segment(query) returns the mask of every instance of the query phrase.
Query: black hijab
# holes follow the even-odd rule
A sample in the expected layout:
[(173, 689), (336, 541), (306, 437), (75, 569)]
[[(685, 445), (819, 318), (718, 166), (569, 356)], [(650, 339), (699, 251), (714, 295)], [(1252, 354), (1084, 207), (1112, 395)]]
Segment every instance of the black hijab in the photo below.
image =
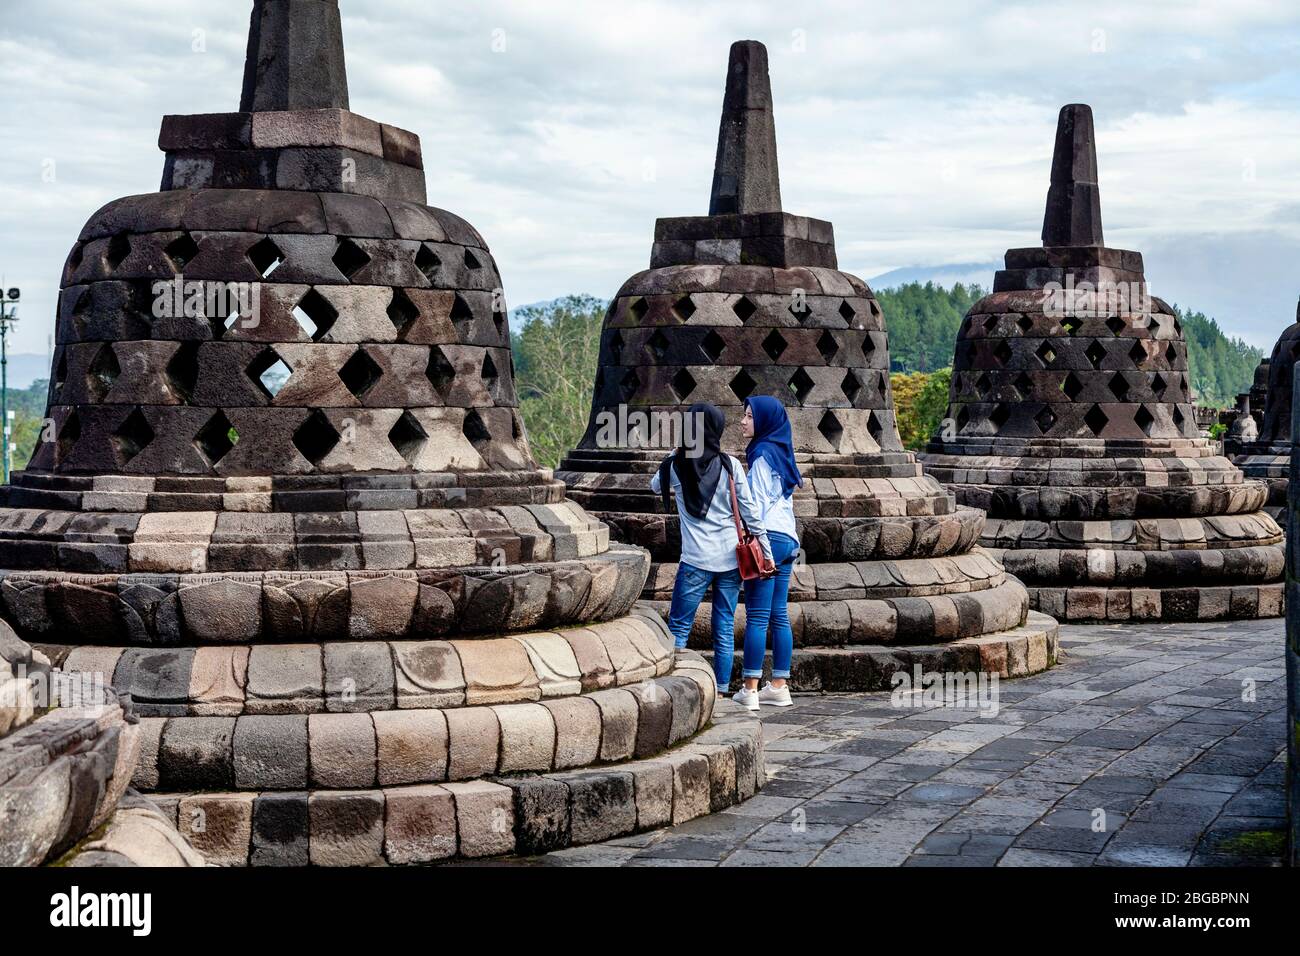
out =
[(692, 458), (684, 444), (674, 452), (672, 459), (680, 485), (681, 504), (686, 513), (697, 519), (703, 519), (707, 514), (722, 473), (723, 465), (721, 441), (726, 419), (722, 411), (710, 403), (694, 403), (687, 412), (693, 421), (702, 424), (702, 434), (697, 437), (702, 446), (698, 454)]

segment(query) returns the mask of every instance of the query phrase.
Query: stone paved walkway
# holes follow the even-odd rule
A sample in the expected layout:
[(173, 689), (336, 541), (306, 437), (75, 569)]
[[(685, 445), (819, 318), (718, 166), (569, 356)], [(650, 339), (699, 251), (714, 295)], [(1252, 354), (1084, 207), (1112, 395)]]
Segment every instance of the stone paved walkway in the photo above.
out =
[[(800, 697), (789, 710), (763, 708), (769, 782), (759, 796), (736, 808), (678, 826), (525, 861), (536, 865), (802, 866), (867, 865), (1010, 866), (1280, 865), (1284, 837), (1285, 688), (1282, 620), (1242, 623), (1062, 628), (1063, 663), (1046, 674), (1000, 683), (1000, 712), (991, 718), (957, 707), (891, 708), (888, 693)], [(1254, 700), (1243, 700), (1243, 687), (1254, 681)], [(1105, 813), (1105, 829), (1094, 830), (1099, 810)]]

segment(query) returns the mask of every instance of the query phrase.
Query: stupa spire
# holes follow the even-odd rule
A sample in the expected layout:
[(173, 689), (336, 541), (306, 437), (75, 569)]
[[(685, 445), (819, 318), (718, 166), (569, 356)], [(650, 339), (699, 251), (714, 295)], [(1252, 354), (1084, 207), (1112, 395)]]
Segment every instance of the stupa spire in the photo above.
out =
[(240, 111), (247, 112), (329, 109), (350, 109), (340, 14), (337, 0), (254, 0), (250, 26)]
[(780, 212), (781, 204), (778, 167), (767, 50), (761, 42), (746, 40), (736, 42), (731, 46), (709, 211), (710, 215)]
[(1102, 246), (1103, 239), (1094, 126), (1091, 108), (1084, 104), (1069, 104), (1062, 108), (1059, 115), (1042, 236), (1044, 247), (1075, 246)]

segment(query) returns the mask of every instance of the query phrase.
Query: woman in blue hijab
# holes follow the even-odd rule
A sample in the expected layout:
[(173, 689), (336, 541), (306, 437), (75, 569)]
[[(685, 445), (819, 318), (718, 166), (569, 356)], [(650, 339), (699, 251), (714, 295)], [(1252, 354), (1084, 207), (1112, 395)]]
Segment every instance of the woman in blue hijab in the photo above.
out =
[[(743, 658), (743, 687), (733, 698), (752, 711), (761, 705), (790, 706), (792, 702), (788, 685), (793, 649), (793, 639), (787, 605), (790, 578), (799, 543), (792, 501), (793, 491), (804, 482), (794, 458), (791, 424), (784, 405), (775, 397), (759, 396), (749, 398), (742, 423), (743, 433), (749, 440), (746, 452), (749, 491), (766, 527), (777, 571), (773, 577), (744, 581), (746, 621)], [(759, 691), (768, 635), (772, 640), (773, 661), (772, 680)]]

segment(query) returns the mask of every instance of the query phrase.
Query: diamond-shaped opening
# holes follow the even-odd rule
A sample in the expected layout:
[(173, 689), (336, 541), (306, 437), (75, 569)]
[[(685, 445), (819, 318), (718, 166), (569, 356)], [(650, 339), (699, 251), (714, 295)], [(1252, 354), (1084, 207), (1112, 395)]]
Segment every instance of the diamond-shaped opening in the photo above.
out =
[(1022, 372), (1016, 379), (1013, 384), (1022, 399), (1027, 398), (1031, 393), (1033, 386), (1033, 381), (1027, 374)]
[(1093, 366), (1095, 368), (1099, 368), (1106, 355), (1106, 349), (1097, 341), (1094, 339), (1085, 351), (1085, 355)]
[(620, 382), (620, 394), (624, 403), (629, 402), (636, 394), (640, 386), (639, 377), (634, 369), (628, 369)]
[(742, 323), (746, 323), (758, 310), (756, 305), (746, 296), (741, 296), (739, 300), (732, 306), (734, 312), (738, 317)]
[(382, 370), (364, 348), (358, 348), (338, 372), (339, 377), (351, 394), (359, 400), (374, 387), (382, 375)]
[(111, 238), (105, 251), (105, 262), (110, 272), (116, 271), (130, 254), (131, 248), (129, 237), (125, 234), (118, 234)]
[(875, 411), (871, 411), (868, 416), (867, 428), (869, 434), (878, 447), (881, 445), (884, 434), (883, 426)]
[(1183, 331), (1179, 319), (1175, 316), (1173, 319), (1173, 323), (1174, 329), (1177, 335), (1182, 336)]
[(445, 392), (452, 384), (456, 375), (454, 367), (447, 358), (442, 349), (435, 345), (431, 347), (429, 360), (426, 367), (426, 376), (439, 396), (445, 398)]
[(800, 403), (803, 403), (814, 387), (815, 383), (803, 368), (799, 368), (789, 381), (788, 385)]
[(395, 288), (389, 305), (386, 311), (389, 318), (400, 336), (419, 316), (419, 309), (402, 289)]
[(993, 354), (995, 358), (1001, 365), (1005, 366), (1011, 359), (1013, 355), (1012, 349), (1007, 342), (1003, 339), (995, 349)]
[(490, 353), (485, 351), (483, 360), (480, 371), (480, 375), (482, 380), (489, 390), (495, 386), (499, 377), (499, 373)]
[(614, 331), (609, 341), (609, 352), (612, 360), (612, 364), (621, 364), (621, 360), (624, 343), (624, 339), (618, 331)]
[(1166, 349), (1166, 357), (1169, 362), (1172, 363), (1176, 361), (1178, 354), (1174, 345), (1171, 342)]
[(1033, 320), (1028, 316), (1022, 314), (1017, 320), (1016, 324), (1021, 330), (1023, 334), (1027, 334), (1033, 326)]
[(120, 464), (125, 465), (140, 453), (156, 436), (138, 405), (113, 432), (113, 442)]
[(985, 320), (983, 324), (986, 332), (991, 332), (996, 326), (999, 320), (999, 316), (995, 314), (990, 314)]
[(482, 264), (470, 249), (466, 249), (464, 255), (464, 261), (465, 265), (469, 270), (474, 271), (481, 269)]
[(1180, 406), (1175, 406), (1172, 416), (1172, 420), (1181, 432), (1185, 419)]
[(679, 402), (684, 400), (689, 396), (696, 386), (696, 382), (687, 369), (682, 368), (673, 377), (670, 384)]
[(855, 402), (863, 387), (861, 382), (851, 369), (846, 374), (841, 383), (841, 389), (846, 398), (851, 404)]
[(414, 262), (416, 267), (432, 285), (435, 281), (435, 277), (441, 265), (441, 261), (437, 254), (425, 244), (421, 244), (415, 255)]
[(963, 405), (959, 410), (955, 420), (959, 432), (965, 429), (969, 422), (969, 413), (967, 408)]
[(662, 364), (669, 350), (669, 341), (661, 330), (656, 330), (647, 342), (648, 347), (655, 362)]
[(828, 331), (823, 331), (817, 342), (817, 347), (824, 360), (829, 363), (834, 357), (839, 349), (838, 343), (833, 335)]
[(214, 467), (232, 450), (239, 440), (239, 435), (224, 413), (218, 410), (207, 422), (193, 439), (194, 444), (207, 461), (210, 467)]
[(975, 384), (977, 394), (982, 398), (986, 397), (993, 385), (986, 372), (979, 377)]
[(1130, 388), (1129, 384), (1122, 374), (1116, 373), (1108, 383), (1108, 387), (1117, 400), (1122, 402), (1127, 401)]
[(338, 318), (338, 311), (319, 293), (312, 288), (299, 302), (292, 313), (305, 334), (313, 341), (319, 341), (326, 336)]
[(772, 361), (776, 362), (788, 347), (787, 343), (783, 336), (777, 331), (773, 330), (762, 342), (762, 348)]
[(67, 349), (65, 347), (60, 349), (58, 362), (56, 364), (54, 374), (54, 389), (61, 390), (67, 378)]
[(842, 318), (847, 322), (851, 322), (857, 313), (846, 300), (843, 299), (838, 311)]
[(756, 386), (756, 382), (752, 378), (743, 368), (729, 381), (729, 387), (733, 393), (742, 401), (749, 397)]
[(268, 398), (274, 399), (283, 388), (293, 372), (273, 348), (267, 347), (260, 352), (247, 369), (247, 373)]
[(200, 343), (193, 341), (187, 341), (181, 343), (164, 369), (165, 378), (170, 391), (184, 404), (189, 404), (197, 384), (199, 369), (198, 355)]
[(1071, 401), (1077, 400), (1078, 396), (1083, 390), (1083, 385), (1071, 371), (1061, 384), (1060, 389)]
[(1100, 436), (1108, 422), (1108, 418), (1099, 406), (1094, 404), (1084, 417), (1084, 422), (1095, 436)]
[(348, 238), (344, 237), (340, 239), (332, 258), (332, 261), (338, 270), (350, 281), (358, 271), (371, 261), (371, 257), (357, 244)]
[(1000, 430), (1010, 418), (1010, 410), (1006, 404), (1000, 403), (995, 406), (990, 416), (990, 420), (997, 430)]
[(462, 432), (465, 437), (477, 450), (491, 441), (491, 435), (486, 425), (477, 410), (471, 409), (466, 413), (462, 428)]
[(704, 353), (711, 363), (716, 363), (720, 357), (726, 346), (725, 340), (714, 331), (710, 330), (701, 343), (701, 348)]
[(1057, 420), (1057, 416), (1051, 411), (1050, 407), (1045, 406), (1035, 417), (1034, 421), (1041, 433), (1046, 434), (1053, 427)]
[(460, 324), (472, 322), (474, 318), (473, 311), (468, 302), (458, 292), (454, 297), (452, 307), (450, 311), (450, 317), (453, 323)]
[(171, 260), (178, 271), (183, 271), (186, 265), (194, 259), (198, 251), (198, 244), (188, 232), (184, 232), (165, 247), (164, 252)]
[(1056, 354), (1049, 342), (1044, 341), (1034, 353), (1045, 366), (1049, 366), (1056, 358)]
[(508, 332), (506, 324), (506, 315), (504, 311), (493, 311), (492, 316), (493, 321), (498, 337), (503, 341), (508, 340)]
[(267, 278), (281, 266), (285, 260), (283, 254), (276, 244), (268, 237), (264, 238), (250, 248), (247, 254), (248, 259), (254, 266), (261, 278)]
[(427, 433), (409, 410), (405, 410), (388, 434), (388, 439), (395, 449), (409, 465), (414, 466), (416, 459), (428, 440)]
[(1165, 391), (1168, 385), (1165, 379), (1158, 372), (1153, 375), (1151, 386), (1153, 393), (1158, 399), (1163, 399)]
[(819, 432), (830, 445), (837, 450), (843, 431), (843, 426), (832, 412), (826, 411), (817, 426)]
[(649, 310), (649, 305), (644, 298), (638, 298), (629, 306), (629, 311), (636, 323), (640, 324)]
[(676, 301), (672, 307), (672, 311), (674, 315), (684, 322), (689, 320), (696, 310), (690, 295), (686, 295)]
[(796, 321), (801, 324), (813, 313), (808, 305), (806, 299), (798, 297), (790, 304), (789, 309), (790, 313), (795, 317)]
[(78, 414), (74, 409), (65, 420), (57, 432), (56, 455), (56, 463), (60, 464), (67, 460), (80, 436), (80, 422)]
[(1061, 325), (1066, 334), (1070, 336), (1074, 336), (1083, 324), (1080, 318), (1073, 316), (1068, 316), (1061, 321)]
[(1148, 353), (1141, 340), (1135, 341), (1129, 352), (1129, 356), (1136, 366), (1140, 367), (1148, 359)]
[(316, 466), (335, 448), (341, 438), (337, 431), (324, 413), (318, 409), (313, 411), (294, 433), (292, 440), (294, 445), (304, 458)]
[(1145, 405), (1140, 406), (1134, 415), (1135, 422), (1138, 426), (1145, 434), (1150, 435), (1150, 431), (1151, 427), (1154, 422), (1154, 417), (1147, 409)]
[(115, 353), (113, 345), (106, 343), (100, 347), (87, 370), (87, 387), (93, 401), (97, 403), (103, 402), (106, 396), (121, 373), (120, 366)]
[(1117, 316), (1113, 316), (1107, 319), (1106, 324), (1108, 328), (1114, 335), (1118, 336), (1126, 327), (1126, 322), (1121, 318)]
[(865, 357), (870, 360), (876, 348), (876, 346), (871, 333), (869, 332), (864, 335), (862, 346), (862, 351)]

